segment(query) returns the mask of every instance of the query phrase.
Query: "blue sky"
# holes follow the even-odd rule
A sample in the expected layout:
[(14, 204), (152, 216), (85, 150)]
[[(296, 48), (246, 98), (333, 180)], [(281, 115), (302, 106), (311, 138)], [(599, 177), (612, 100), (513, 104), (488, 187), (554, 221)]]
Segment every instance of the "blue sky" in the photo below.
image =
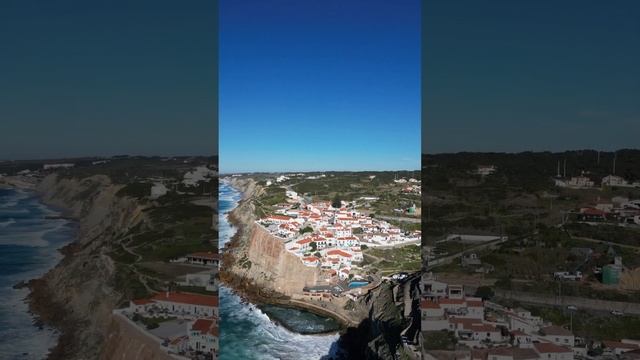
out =
[(144, 1), (18, 0), (2, 0), (0, 4), (0, 42), (2, 49), (0, 60), (0, 159), (14, 159), (123, 154), (164, 155), (210, 155), (217, 152), (216, 93), (217, 7), (215, 1), (199, 0), (180, 2), (165, 0)]
[(420, 2), (416, 0), (393, 1), (369, 0), (311, 0), (307, 1), (285, 0), (220, 0), (220, 165), (223, 172), (251, 171), (405, 169), (418, 169), (420, 164)]
[(640, 144), (640, 1), (624, 0), (613, 2), (572, 0), (560, 1), (482, 1), (472, 0), (438, 1), (426, 1), (424, 9), (424, 100), (423, 150), (430, 152), (554, 150), (591, 148), (605, 150), (627, 147), (637, 148)]

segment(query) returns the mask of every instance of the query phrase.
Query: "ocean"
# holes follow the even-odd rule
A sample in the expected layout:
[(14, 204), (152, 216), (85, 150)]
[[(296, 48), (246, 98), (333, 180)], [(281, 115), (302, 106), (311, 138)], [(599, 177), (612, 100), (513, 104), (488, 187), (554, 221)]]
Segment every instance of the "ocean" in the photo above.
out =
[[(265, 306), (261, 308), (253, 304), (245, 302), (230, 289), (222, 286), (220, 292), (220, 345), (219, 360), (265, 360), (269, 359), (292, 360), (306, 360), (329, 359), (336, 356), (338, 352), (337, 341), (339, 336), (337, 332), (309, 335), (303, 333), (323, 331), (334, 329), (336, 325), (333, 320), (321, 317), (305, 311), (275, 306)], [(237, 204), (241, 198), (241, 194), (226, 183), (221, 181), (219, 190), (220, 242), (221, 248), (229, 241), (236, 231), (228, 222), (227, 215)], [(280, 325), (286, 321), (287, 327)]]
[(74, 221), (56, 218), (60, 212), (41, 203), (36, 195), (27, 191), (8, 189), (0, 189), (0, 299), (0, 359), (43, 359), (57, 341), (58, 335), (53, 328), (34, 326), (34, 318), (29, 312), (25, 299), (29, 292), (27, 288), (13, 289), (14, 284), (40, 277), (59, 262), (63, 256), (56, 250), (74, 240), (76, 230)]

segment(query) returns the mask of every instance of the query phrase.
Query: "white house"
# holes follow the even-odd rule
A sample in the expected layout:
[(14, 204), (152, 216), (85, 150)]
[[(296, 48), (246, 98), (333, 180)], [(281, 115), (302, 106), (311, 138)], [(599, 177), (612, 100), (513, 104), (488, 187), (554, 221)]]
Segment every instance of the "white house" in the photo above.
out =
[(605, 177), (604, 177), (601, 182), (602, 186), (619, 187), (625, 187), (632, 186), (623, 178), (619, 176), (613, 175), (609, 175)]
[(207, 319), (201, 318), (189, 323), (188, 335), (189, 339), (189, 347), (194, 351), (217, 354), (219, 350), (219, 333), (217, 324), (215, 319)]
[(148, 299), (154, 302), (153, 306), (166, 311), (171, 314), (178, 315), (198, 317), (218, 317), (218, 297), (216, 296), (176, 292), (167, 292), (163, 293), (159, 293)]
[(338, 260), (339, 263), (344, 265), (351, 266), (352, 258), (353, 256), (349, 253), (339, 249), (334, 249), (326, 252), (327, 258), (330, 260)]
[(536, 351), (539, 355), (540, 359), (559, 360), (573, 360), (573, 352), (570, 348), (563, 346), (558, 345), (551, 343), (534, 343), (533, 346)]
[(449, 322), (445, 315), (444, 309), (437, 303), (431, 300), (427, 299), (422, 299), (420, 304), (421, 316), (421, 327), (422, 331), (429, 331), (448, 330), (450, 327)]
[(540, 333), (544, 339), (557, 345), (560, 345), (572, 347), (575, 346), (575, 336), (568, 330), (558, 326), (548, 326), (540, 329)]
[(161, 183), (156, 183), (151, 187), (150, 194), (150, 198), (153, 199), (157, 199), (161, 197), (162, 196), (166, 195), (169, 189), (163, 184)]
[(298, 200), (299, 197), (298, 196), (297, 192), (290, 190), (286, 190), (285, 194), (287, 195), (285, 196), (293, 200)]

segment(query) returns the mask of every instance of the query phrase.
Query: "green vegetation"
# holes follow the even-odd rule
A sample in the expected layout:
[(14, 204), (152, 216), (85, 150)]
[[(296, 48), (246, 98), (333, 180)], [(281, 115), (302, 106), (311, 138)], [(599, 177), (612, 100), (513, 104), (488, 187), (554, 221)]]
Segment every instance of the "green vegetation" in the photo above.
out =
[(574, 236), (589, 238), (609, 242), (628, 245), (640, 246), (640, 231), (627, 228), (623, 228), (615, 225), (599, 225), (595, 226), (586, 224), (575, 223), (577, 224), (568, 224), (563, 226)]
[(337, 192), (333, 199), (331, 203), (331, 206), (335, 208), (340, 208), (342, 205), (341, 201), (342, 201), (338, 193), (337, 195)]
[(237, 263), (238, 265), (244, 269), (248, 269), (247, 270), (251, 269), (252, 263), (245, 254)]
[(640, 317), (628, 316), (593, 315), (583, 311), (579, 311), (574, 314), (572, 321), (569, 313), (561, 309), (548, 307), (539, 307), (525, 306), (533, 315), (542, 317), (545, 321), (550, 321), (557, 325), (562, 326), (572, 327), (575, 334), (584, 338), (594, 340), (615, 340), (625, 338), (637, 339), (640, 340)]
[(116, 271), (114, 283), (114, 287), (124, 292), (122, 297), (129, 299), (146, 298), (150, 295), (143, 283), (139, 280), (137, 276), (130, 267), (116, 263)]
[(136, 322), (141, 322), (148, 330), (158, 328), (161, 323), (169, 321), (174, 320), (177, 318), (175, 317), (145, 317), (137, 313), (136, 312), (133, 316), (133, 321)]
[(410, 245), (399, 247), (388, 249), (370, 248), (363, 254), (375, 257), (377, 261), (369, 262), (372, 266), (372, 267), (385, 273), (391, 273), (401, 271), (411, 272), (420, 270), (422, 261), (420, 252), (421, 248), (420, 246)]
[(428, 331), (422, 333), (423, 339), (423, 346), (425, 350), (454, 350), (457, 340), (453, 332), (447, 331)]
[(481, 286), (476, 289), (476, 291), (474, 295), (476, 297), (482, 298), (484, 300), (489, 300), (494, 297), (494, 292), (492, 288), (488, 286)]
[(303, 228), (299, 231), (300, 234), (311, 233), (313, 232), (313, 228), (308, 226), (307, 226)]
[(286, 200), (286, 191), (284, 188), (273, 186), (265, 188), (265, 193), (259, 199), (260, 203), (265, 206), (269, 206), (285, 202)]
[(126, 196), (131, 197), (138, 199), (142, 199), (148, 197), (150, 193), (152, 185), (151, 183), (134, 182), (127, 184), (115, 194), (122, 197)]

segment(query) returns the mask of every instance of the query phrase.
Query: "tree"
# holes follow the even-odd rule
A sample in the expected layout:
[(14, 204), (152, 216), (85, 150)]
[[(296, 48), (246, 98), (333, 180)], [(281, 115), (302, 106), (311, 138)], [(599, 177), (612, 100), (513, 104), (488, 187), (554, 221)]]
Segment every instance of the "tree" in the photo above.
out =
[(310, 244), (311, 251), (314, 252), (317, 250), (317, 245), (315, 241), (312, 241)]
[(487, 300), (491, 299), (494, 295), (494, 292), (492, 288), (488, 286), (481, 286), (477, 288), (477, 289), (474, 296), (477, 297), (484, 299), (482, 300)]
[(299, 231), (300, 234), (309, 233), (313, 232), (313, 228), (312, 228), (308, 226), (307, 226), (303, 228)]
[(340, 208), (342, 206), (341, 201), (340, 195), (336, 194), (333, 199), (331, 205), (332, 207), (336, 208)]

